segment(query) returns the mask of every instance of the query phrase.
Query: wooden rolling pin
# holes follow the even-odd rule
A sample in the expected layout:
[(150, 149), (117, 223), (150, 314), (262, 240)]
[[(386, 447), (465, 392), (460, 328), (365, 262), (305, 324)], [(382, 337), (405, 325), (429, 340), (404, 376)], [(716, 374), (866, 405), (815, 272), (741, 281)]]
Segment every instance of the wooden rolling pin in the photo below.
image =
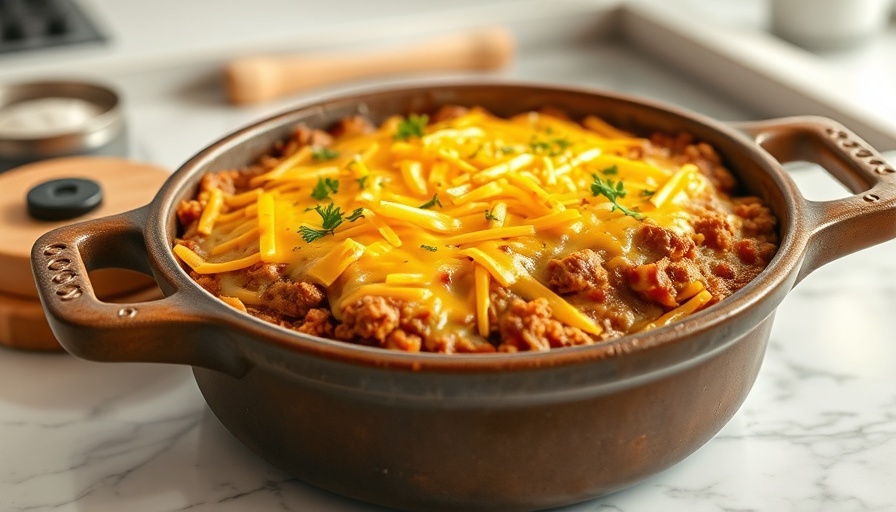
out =
[(444, 36), (407, 47), (369, 53), (308, 56), (248, 56), (235, 59), (226, 66), (225, 75), (230, 102), (241, 105), (264, 102), (304, 89), (366, 77), (418, 72), (464, 70), (493, 70), (503, 68), (513, 56), (515, 45), (512, 34), (506, 29), (497, 27)]

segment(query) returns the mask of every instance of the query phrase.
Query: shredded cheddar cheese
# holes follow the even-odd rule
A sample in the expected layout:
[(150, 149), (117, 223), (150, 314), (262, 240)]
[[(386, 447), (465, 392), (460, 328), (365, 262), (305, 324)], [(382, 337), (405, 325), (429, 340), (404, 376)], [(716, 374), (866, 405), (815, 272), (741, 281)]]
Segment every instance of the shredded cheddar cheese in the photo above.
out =
[(200, 233), (206, 235), (210, 234), (216, 221), (220, 215), (221, 209), (223, 205), (223, 192), (219, 189), (214, 189), (200, 218), (197, 230)]
[[(715, 192), (707, 177), (692, 163), (679, 163), (671, 158), (639, 158), (650, 143), (590, 116), (581, 124), (533, 111), (504, 119), (474, 107), (462, 115), (428, 124), (426, 116), (390, 119), (370, 132), (335, 137), (324, 153), (308, 144), (247, 181), (253, 188), (232, 193), (214, 188), (203, 206), (194, 245), (176, 245), (173, 252), (196, 274), (227, 273), (261, 263), (285, 266), (284, 276), (323, 287), (332, 316), (340, 322), (348, 307), (369, 296), (423, 305), (434, 318), (433, 328), (486, 339), (496, 332), (493, 287), (502, 287), (525, 300), (545, 304), (554, 320), (599, 342), (609, 324), (600, 320), (599, 309), (580, 308), (547, 282), (547, 263), (584, 248), (600, 253), (608, 269), (621, 268), (645, 261), (641, 249), (632, 242), (634, 234), (645, 223), (687, 237), (696, 236), (690, 212), (684, 206)], [(673, 304), (640, 324), (649, 328), (664, 325), (718, 300), (698, 278), (667, 300)], [(242, 310), (261, 303), (245, 280), (222, 276), (220, 295), (229, 305)], [(532, 341), (533, 347), (545, 348), (547, 341)]]

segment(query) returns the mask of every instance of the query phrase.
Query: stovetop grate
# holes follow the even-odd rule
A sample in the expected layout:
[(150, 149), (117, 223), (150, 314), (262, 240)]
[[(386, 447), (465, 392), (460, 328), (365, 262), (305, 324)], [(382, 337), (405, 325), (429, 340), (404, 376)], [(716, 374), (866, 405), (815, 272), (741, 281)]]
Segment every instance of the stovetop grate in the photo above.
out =
[(106, 40), (86, 13), (72, 0), (0, 0), (0, 54), (35, 50), (66, 45), (89, 43), (100, 43)]

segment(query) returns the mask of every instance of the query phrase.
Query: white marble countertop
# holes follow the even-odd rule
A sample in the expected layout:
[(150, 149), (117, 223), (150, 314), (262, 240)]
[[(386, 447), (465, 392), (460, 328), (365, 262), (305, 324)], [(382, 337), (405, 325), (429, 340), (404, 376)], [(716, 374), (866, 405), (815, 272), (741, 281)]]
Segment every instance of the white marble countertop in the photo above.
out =
[[(822, 267), (797, 286), (779, 308), (762, 370), (744, 405), (719, 434), (683, 462), (622, 492), (562, 510), (573, 511), (872, 511), (896, 510), (896, 344), (892, 333), (896, 332), (896, 243), (890, 241)], [(65, 354), (40, 354), (0, 350), (0, 511), (215, 511), (274, 510), (369, 511), (377, 508), (317, 490), (282, 473), (254, 455), (231, 436), (208, 409), (187, 367), (144, 364), (103, 364), (84, 361)], [(121, 69), (102, 75), (124, 94), (132, 141), (132, 156), (173, 168), (220, 135), (304, 99), (339, 89), (319, 90), (264, 106), (237, 109), (226, 104), (216, 78), (220, 56), (210, 56), (206, 61)], [(527, 45), (505, 76), (621, 90), (663, 99), (723, 119), (756, 118), (756, 112), (627, 47), (572, 38)], [(834, 72), (854, 69), (896, 48), (893, 27), (888, 35), (848, 54), (808, 56)], [(752, 30), (762, 28), (758, 2), (714, 1), (706, 16)], [(793, 171), (807, 197), (824, 200), (844, 193), (816, 168)], [(682, 0), (682, 9), (697, 9), (709, 0)], [(870, 66), (875, 76), (886, 76), (893, 68)], [(1, 66), (0, 79), (20, 76)], [(860, 84), (847, 92), (858, 95)]]

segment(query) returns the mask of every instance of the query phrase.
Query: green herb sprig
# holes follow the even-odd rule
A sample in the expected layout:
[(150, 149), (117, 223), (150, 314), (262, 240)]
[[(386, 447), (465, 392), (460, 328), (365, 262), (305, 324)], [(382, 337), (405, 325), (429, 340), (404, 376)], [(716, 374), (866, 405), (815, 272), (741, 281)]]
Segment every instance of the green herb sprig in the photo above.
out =
[(334, 194), (338, 192), (339, 184), (339, 180), (332, 178), (320, 178), (311, 193), (311, 196), (318, 201), (322, 201), (328, 198), (331, 193)]
[(613, 204), (612, 211), (619, 210), (626, 215), (639, 220), (643, 219), (643, 215), (628, 208), (618, 203), (619, 198), (625, 197), (626, 193), (622, 180), (615, 182), (610, 179), (604, 181), (596, 174), (592, 174), (594, 181), (591, 185), (591, 189), (593, 196), (597, 196), (601, 195), (607, 198)]
[(412, 137), (422, 137), (429, 120), (428, 115), (424, 114), (423, 115), (411, 114), (406, 118), (403, 118), (396, 127), (396, 131), (393, 135), (393, 139), (398, 140), (406, 140)]
[(312, 156), (313, 160), (318, 161), (324, 161), (333, 159), (337, 157), (340, 153), (328, 147), (318, 146), (320, 147), (315, 147), (312, 151)]
[(303, 225), (299, 227), (299, 232), (304, 241), (309, 243), (317, 240), (328, 234), (334, 234), (336, 228), (345, 221), (354, 222), (363, 216), (363, 209), (359, 208), (353, 211), (347, 216), (341, 211), (340, 207), (335, 206), (332, 202), (324, 207), (317, 205), (314, 209), (322, 219), (322, 227), (318, 229)]
[(528, 144), (531, 152), (546, 154), (549, 156), (559, 156), (572, 144), (568, 139), (560, 137), (544, 140), (539, 140), (533, 137)]
[(444, 207), (443, 206), (438, 197), (437, 193), (433, 195), (431, 200), (419, 206), (420, 209), (430, 209), (436, 206), (440, 208)]

